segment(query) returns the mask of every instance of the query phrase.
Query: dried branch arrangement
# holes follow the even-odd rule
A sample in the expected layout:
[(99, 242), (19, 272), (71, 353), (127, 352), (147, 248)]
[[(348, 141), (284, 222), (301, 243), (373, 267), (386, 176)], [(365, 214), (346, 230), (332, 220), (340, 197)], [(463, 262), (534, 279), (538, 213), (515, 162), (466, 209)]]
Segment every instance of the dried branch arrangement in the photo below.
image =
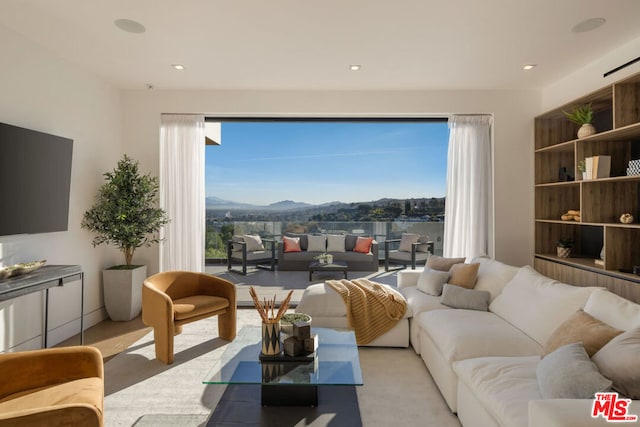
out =
[(292, 289), (281, 304), (277, 312), (275, 312), (276, 300), (276, 295), (272, 300), (268, 300), (265, 298), (263, 302), (260, 301), (253, 287), (251, 285), (249, 292), (253, 300), (255, 306), (264, 323), (278, 323), (287, 310), (293, 293)]

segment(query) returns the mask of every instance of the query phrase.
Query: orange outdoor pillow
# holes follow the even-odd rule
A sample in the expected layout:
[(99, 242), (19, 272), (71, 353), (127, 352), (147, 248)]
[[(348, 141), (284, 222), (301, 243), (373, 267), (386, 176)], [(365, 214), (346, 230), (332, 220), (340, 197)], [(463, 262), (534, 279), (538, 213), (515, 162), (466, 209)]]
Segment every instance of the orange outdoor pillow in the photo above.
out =
[(300, 238), (297, 237), (295, 238), (283, 236), (283, 240), (284, 250), (285, 253), (290, 252), (301, 252), (300, 242)]
[(373, 240), (373, 238), (358, 237), (353, 252), (368, 253), (370, 252)]

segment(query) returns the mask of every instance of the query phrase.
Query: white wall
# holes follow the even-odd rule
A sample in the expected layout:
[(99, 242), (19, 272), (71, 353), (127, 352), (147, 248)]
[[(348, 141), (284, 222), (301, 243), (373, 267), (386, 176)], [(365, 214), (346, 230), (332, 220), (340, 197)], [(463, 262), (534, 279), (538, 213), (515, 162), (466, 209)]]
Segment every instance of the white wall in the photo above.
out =
[[(111, 248), (101, 247), (94, 249), (91, 244), (91, 234), (79, 228), (83, 213), (91, 206), (97, 189), (103, 180), (102, 173), (113, 168), (122, 153), (120, 92), (81, 70), (53, 56), (5, 27), (0, 26), (0, 55), (2, 62), (0, 69), (0, 121), (19, 126), (74, 139), (69, 221), (69, 231), (45, 234), (0, 237), (0, 265), (44, 259), (50, 264), (69, 264), (80, 265), (85, 273), (85, 328), (106, 318), (103, 308), (100, 272), (103, 268), (120, 261), (119, 254)], [(43, 322), (43, 292), (0, 303), (0, 351), (40, 348)], [(50, 291), (49, 343), (54, 344), (79, 332), (79, 307), (80, 281)], [(10, 196), (4, 193), (0, 202), (1, 209), (10, 208)], [(6, 183), (1, 183), (2, 188), (7, 188)]]
[(623, 45), (597, 60), (544, 88), (542, 92), (542, 112), (554, 109), (574, 99), (581, 97), (633, 74), (640, 72), (640, 61), (612, 74), (604, 79), (603, 74), (640, 56), (640, 37), (630, 42)]
[[(517, 265), (531, 264), (533, 259), (533, 118), (540, 110), (540, 95), (537, 91), (303, 91), (127, 91), (123, 93), (124, 139), (128, 154), (140, 160), (143, 168), (158, 174), (158, 150), (160, 113), (200, 113), (223, 116), (394, 116), (441, 116), (447, 113), (491, 113), (495, 114), (494, 155), (496, 228), (495, 237), (495, 257), (504, 262)], [(158, 270), (158, 250), (157, 246), (138, 253), (149, 266), (149, 275)], [(400, 169), (396, 172), (388, 164), (391, 173), (401, 173)]]

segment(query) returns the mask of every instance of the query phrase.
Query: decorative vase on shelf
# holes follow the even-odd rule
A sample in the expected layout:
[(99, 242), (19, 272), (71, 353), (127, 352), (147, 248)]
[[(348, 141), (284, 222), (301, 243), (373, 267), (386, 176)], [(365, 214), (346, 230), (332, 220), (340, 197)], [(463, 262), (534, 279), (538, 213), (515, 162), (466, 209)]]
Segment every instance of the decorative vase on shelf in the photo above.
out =
[(557, 256), (562, 258), (566, 258), (570, 257), (571, 253), (571, 248), (561, 247), (557, 247)]
[(593, 125), (589, 123), (584, 123), (586, 124), (581, 125), (577, 132), (577, 136), (579, 139), (582, 138), (590, 136), (596, 133), (596, 129)]

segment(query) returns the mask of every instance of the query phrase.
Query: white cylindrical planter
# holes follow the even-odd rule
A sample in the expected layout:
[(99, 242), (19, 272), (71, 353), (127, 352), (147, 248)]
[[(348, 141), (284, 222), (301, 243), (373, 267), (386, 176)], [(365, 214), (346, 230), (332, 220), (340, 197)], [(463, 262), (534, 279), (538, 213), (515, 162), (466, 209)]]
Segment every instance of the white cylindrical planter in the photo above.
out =
[(109, 269), (103, 270), (103, 280), (105, 307), (110, 318), (115, 321), (129, 321), (136, 317), (140, 314), (142, 305), (142, 286), (143, 282), (146, 277), (147, 267), (144, 265), (131, 269)]

